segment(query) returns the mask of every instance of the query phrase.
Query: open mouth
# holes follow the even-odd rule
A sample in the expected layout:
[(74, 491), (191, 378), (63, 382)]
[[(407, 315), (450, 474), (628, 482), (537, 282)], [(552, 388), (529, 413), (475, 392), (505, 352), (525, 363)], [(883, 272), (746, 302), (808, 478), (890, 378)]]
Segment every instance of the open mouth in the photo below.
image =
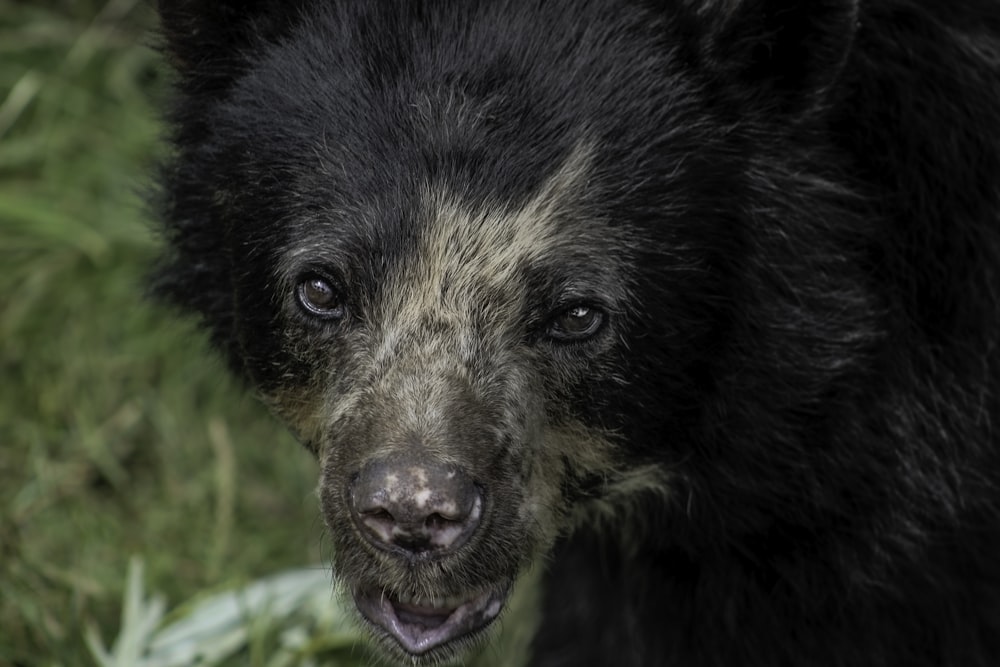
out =
[(413, 655), (420, 655), (456, 639), (473, 633), (485, 627), (499, 615), (506, 598), (506, 591), (502, 588), (493, 588), (468, 594), (432, 599), (424, 599), (401, 595), (384, 594), (380, 591), (355, 591), (354, 598), (359, 611), (371, 622), (382, 628), (394, 638), (405, 651)]

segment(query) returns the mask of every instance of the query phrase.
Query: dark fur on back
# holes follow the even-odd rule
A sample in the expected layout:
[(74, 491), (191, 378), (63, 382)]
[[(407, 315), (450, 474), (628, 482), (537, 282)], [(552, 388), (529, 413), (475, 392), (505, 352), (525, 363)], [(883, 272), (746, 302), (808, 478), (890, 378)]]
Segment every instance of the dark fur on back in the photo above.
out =
[[(544, 563), (540, 616), (528, 662), (534, 665), (685, 665), (992, 666), (1000, 661), (1000, 467), (994, 422), (1000, 411), (1000, 5), (993, 0), (848, 0), (498, 1), (209, 3), (160, 0), (166, 50), (179, 75), (170, 119), (175, 153), (162, 172), (162, 216), (169, 248), (156, 284), (163, 297), (199, 314), (232, 365), (322, 462), (321, 497), (339, 576), (353, 594), (379, 587), (395, 596), (456, 596), (486, 587), (500, 595), (528, 570)], [(355, 507), (359, 474), (413, 452), (473, 480), (484, 514), (468, 544), (430, 564), (372, 544)], [(342, 311), (321, 321), (301, 308), (302, 284), (317, 276), (334, 286)], [(580, 306), (601, 313), (601, 328), (566, 342), (560, 317)], [(464, 660), (465, 638), (423, 655), (429, 660)], [(392, 658), (411, 659), (384, 632), (373, 630)]]

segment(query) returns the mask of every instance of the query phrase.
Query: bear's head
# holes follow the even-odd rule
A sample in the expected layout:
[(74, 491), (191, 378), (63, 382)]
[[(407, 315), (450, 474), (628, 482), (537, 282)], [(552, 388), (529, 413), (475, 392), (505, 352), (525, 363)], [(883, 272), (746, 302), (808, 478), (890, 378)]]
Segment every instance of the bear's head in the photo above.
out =
[[(634, 548), (671, 543), (694, 549), (765, 520), (774, 507), (755, 505), (736, 481), (746, 468), (795, 497), (787, 473), (812, 474), (808, 452), (791, 452), (780, 467), (761, 457), (752, 422), (769, 426), (818, 401), (867, 345), (865, 295), (839, 238), (860, 235), (814, 129), (851, 42), (856, 12), (855, 2), (634, 2), (603, 0), (552, 2), (214, 2), (160, 0), (165, 46), (179, 75), (172, 120), (175, 152), (163, 171), (162, 212), (171, 249), (157, 283), (162, 294), (201, 315), (234, 367), (319, 459), (320, 495), (338, 579), (391, 655), (430, 662), (448, 660), (487, 635), (517, 580), (564, 534), (582, 525), (595, 526)], [(857, 297), (860, 307), (817, 328), (799, 325), (828, 312), (832, 295)], [(732, 445), (727, 434), (744, 425), (747, 443)]]

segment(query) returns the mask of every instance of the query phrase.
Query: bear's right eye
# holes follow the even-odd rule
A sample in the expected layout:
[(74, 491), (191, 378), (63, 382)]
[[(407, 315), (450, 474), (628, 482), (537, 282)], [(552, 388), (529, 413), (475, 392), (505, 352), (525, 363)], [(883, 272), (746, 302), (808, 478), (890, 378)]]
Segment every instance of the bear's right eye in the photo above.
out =
[(345, 313), (345, 308), (341, 292), (329, 281), (322, 277), (314, 275), (308, 275), (301, 279), (297, 287), (296, 294), (298, 302), (308, 314), (324, 319), (341, 319)]

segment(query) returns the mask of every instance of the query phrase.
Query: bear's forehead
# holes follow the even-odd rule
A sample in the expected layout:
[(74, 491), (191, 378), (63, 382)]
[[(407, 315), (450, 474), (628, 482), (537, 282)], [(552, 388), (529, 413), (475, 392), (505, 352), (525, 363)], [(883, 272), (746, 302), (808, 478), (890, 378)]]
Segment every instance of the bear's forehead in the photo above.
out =
[(392, 205), (335, 209), (294, 223), (290, 240), (278, 264), (279, 283), (290, 289), (297, 277), (310, 267), (328, 268), (341, 275), (349, 297), (361, 306), (368, 321), (390, 338), (429, 328), (504, 328), (524, 316), (526, 307), (551, 308), (562, 305), (557, 299), (600, 300), (615, 305), (623, 301), (625, 263), (620, 256), (630, 243), (626, 230), (616, 228), (591, 201), (595, 166), (593, 143), (583, 139), (575, 144), (525, 196), (487, 196), (461, 187), (452, 179), (427, 178), (410, 184), (392, 215), (379, 215)]
[(404, 256), (385, 281), (380, 300), (382, 320), (395, 322), (397, 326), (410, 327), (432, 315), (444, 320), (463, 317), (478, 304), (487, 304), (495, 320), (511, 316), (505, 309), (518, 311), (525, 296), (526, 275), (532, 268), (571, 254), (575, 245), (580, 250), (588, 228), (595, 224), (580, 205), (590, 169), (591, 150), (589, 144), (581, 141), (554, 172), (547, 177), (525, 202), (499, 201), (471, 202), (442, 184), (429, 183), (421, 191), (420, 208), (422, 221), (418, 239), (411, 252)]

